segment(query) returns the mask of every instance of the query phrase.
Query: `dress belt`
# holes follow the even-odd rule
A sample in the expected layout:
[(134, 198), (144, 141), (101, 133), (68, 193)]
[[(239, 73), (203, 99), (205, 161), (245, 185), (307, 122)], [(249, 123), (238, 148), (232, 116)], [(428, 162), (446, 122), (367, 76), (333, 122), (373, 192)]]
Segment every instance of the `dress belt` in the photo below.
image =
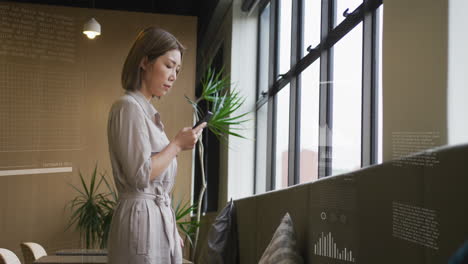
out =
[[(163, 216), (162, 220), (165, 233), (169, 243), (170, 250), (172, 255), (174, 254), (174, 247), (175, 243), (174, 238), (174, 232), (171, 228), (171, 223), (175, 221), (174, 211), (172, 209), (169, 205), (170, 205), (169, 201), (169, 197), (165, 195), (158, 195), (150, 193), (144, 193), (132, 192), (130, 193), (123, 193), (119, 194), (119, 200), (138, 200), (142, 199), (147, 200), (154, 200), (158, 206), (160, 210), (161, 215)], [(168, 214), (168, 210), (162, 210), (162, 207), (169, 207), (171, 214)]]
[(158, 206), (164, 206), (168, 207), (170, 203), (169, 202), (169, 197), (168, 197), (164, 195), (158, 195), (150, 193), (143, 193), (133, 192), (131, 193), (123, 193), (119, 194), (119, 199), (125, 200), (134, 199), (139, 199), (154, 200)]

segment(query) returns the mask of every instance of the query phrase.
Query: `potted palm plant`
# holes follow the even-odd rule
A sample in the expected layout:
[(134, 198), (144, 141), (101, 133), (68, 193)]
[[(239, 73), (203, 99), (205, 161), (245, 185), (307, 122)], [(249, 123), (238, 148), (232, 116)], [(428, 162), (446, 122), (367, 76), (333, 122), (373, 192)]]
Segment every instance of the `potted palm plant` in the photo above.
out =
[[(67, 229), (67, 230), (76, 223), (76, 229), (80, 232), (80, 236), (85, 242), (86, 248), (94, 248), (99, 245), (100, 248), (106, 248), (107, 244), (107, 239), (110, 228), (110, 225), (117, 199), (118, 201), (117, 193), (106, 178), (106, 173), (97, 173), (98, 168), (97, 163), (91, 175), (89, 184), (86, 183), (81, 171), (79, 173), (81, 183), (80, 187), (69, 184), (72, 188), (78, 192), (78, 195), (71, 201), (67, 205), (70, 209), (72, 213)], [(107, 188), (107, 192), (100, 192), (99, 189), (103, 181)]]
[[(91, 175), (88, 185), (80, 171), (79, 174), (81, 185), (78, 187), (71, 184), (69, 185), (78, 192), (78, 195), (66, 205), (73, 211), (67, 227), (67, 231), (72, 225), (76, 224), (76, 228), (80, 233), (81, 238), (85, 241), (86, 248), (92, 248), (98, 246), (102, 249), (106, 248), (112, 218), (118, 197), (117, 192), (113, 186), (106, 177), (106, 173), (98, 173), (97, 163)], [(192, 246), (194, 241), (195, 231), (198, 226), (198, 222), (191, 220), (187, 221), (186, 216), (191, 214), (196, 208), (196, 204), (191, 205), (187, 202), (178, 201), (174, 210), (178, 227)], [(106, 187), (106, 192), (97, 192), (103, 182)]]
[(180, 199), (176, 204), (172, 203), (174, 206), (175, 204), (174, 210), (176, 221), (178, 227), (180, 232), (185, 236), (184, 241), (188, 240), (188, 241), (193, 249), (196, 230), (199, 226), (199, 222), (194, 219), (186, 219), (191, 216), (193, 212), (196, 212), (197, 204), (190, 204), (189, 200), (184, 203)]
[[(207, 105), (207, 110), (214, 114), (207, 123), (207, 127), (219, 140), (226, 140), (229, 135), (237, 137), (246, 138), (236, 131), (243, 130), (242, 124), (250, 120), (246, 119), (248, 112), (239, 114), (237, 113), (246, 99), (236, 89), (232, 87), (229, 76), (225, 75), (223, 69), (217, 72), (209, 66), (205, 75), (201, 81), (201, 96), (195, 100), (192, 100), (186, 96), (185, 97), (192, 106), (194, 110), (194, 118), (197, 123), (202, 117), (202, 112), (199, 104), (203, 103)], [(198, 141), (197, 146), (202, 178), (202, 186), (199, 194), (196, 218), (198, 223), (200, 222), (202, 203), (204, 194), (207, 186), (203, 159), (204, 153), (203, 139), (201, 135)], [(196, 226), (195, 237), (193, 245), (193, 250), (192, 258), (197, 247), (199, 232), (199, 226)]]

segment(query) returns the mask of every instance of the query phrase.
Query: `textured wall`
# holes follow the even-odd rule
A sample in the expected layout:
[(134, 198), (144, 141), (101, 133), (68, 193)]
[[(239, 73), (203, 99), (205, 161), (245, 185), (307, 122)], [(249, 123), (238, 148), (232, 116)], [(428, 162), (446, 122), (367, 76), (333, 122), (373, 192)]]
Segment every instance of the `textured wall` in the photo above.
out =
[[(28, 4), (2, 3), (0, 7), (0, 109), (0, 176), (0, 199), (0, 247), (11, 249), (21, 257), (19, 242), (30, 241), (41, 243), (50, 254), (59, 249), (81, 246), (76, 232), (64, 231), (70, 215), (69, 211), (64, 211), (64, 206), (77, 194), (67, 183), (79, 184), (78, 177), (79, 169), (88, 177), (97, 161), (101, 171), (106, 171), (111, 176), (106, 129), (108, 113), (111, 105), (123, 92), (120, 83), (120, 72), (129, 49), (138, 31), (149, 25), (157, 25), (173, 33), (187, 48), (181, 73), (172, 91), (160, 100), (156, 99), (152, 102), (161, 114), (168, 136), (171, 140), (180, 128), (192, 125), (192, 109), (183, 96), (194, 97), (197, 21), (195, 17), (61, 7)], [(192, 153), (188, 151), (179, 155), (179, 169), (175, 190), (175, 198), (190, 199), (192, 167)], [(102, 35), (93, 40), (88, 39), (81, 33), (84, 22), (94, 16), (102, 27)], [(63, 172), (51, 174), (51, 168), (62, 168)], [(18, 169), (40, 169), (35, 171), (22, 172)]]

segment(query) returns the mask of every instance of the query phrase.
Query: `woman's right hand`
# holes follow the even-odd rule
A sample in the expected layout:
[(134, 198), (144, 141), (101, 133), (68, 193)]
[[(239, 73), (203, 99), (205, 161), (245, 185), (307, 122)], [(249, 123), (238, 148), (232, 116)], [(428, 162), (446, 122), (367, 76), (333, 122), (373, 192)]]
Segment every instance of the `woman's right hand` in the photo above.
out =
[(176, 136), (174, 140), (174, 143), (178, 146), (179, 146), (181, 150), (188, 150), (193, 149), (196, 143), (204, 128), (206, 127), (207, 123), (205, 122), (193, 129), (190, 127), (186, 127), (180, 130)]

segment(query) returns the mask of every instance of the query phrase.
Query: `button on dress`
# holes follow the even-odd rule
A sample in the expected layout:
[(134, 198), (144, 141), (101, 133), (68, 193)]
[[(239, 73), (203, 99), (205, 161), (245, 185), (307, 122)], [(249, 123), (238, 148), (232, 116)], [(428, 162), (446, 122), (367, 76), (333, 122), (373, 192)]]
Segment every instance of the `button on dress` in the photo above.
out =
[(141, 92), (128, 92), (113, 104), (109, 113), (108, 128), (108, 138), (110, 157), (115, 184), (119, 195), (119, 199), (112, 220), (108, 243), (109, 259), (109, 264), (165, 264), (182, 263), (182, 252), (174, 212), (171, 205), (170, 192), (173, 187), (177, 169), (177, 162), (175, 157), (166, 170), (153, 181), (150, 180), (151, 168), (151, 156), (161, 152), (169, 143), (159, 114)]

